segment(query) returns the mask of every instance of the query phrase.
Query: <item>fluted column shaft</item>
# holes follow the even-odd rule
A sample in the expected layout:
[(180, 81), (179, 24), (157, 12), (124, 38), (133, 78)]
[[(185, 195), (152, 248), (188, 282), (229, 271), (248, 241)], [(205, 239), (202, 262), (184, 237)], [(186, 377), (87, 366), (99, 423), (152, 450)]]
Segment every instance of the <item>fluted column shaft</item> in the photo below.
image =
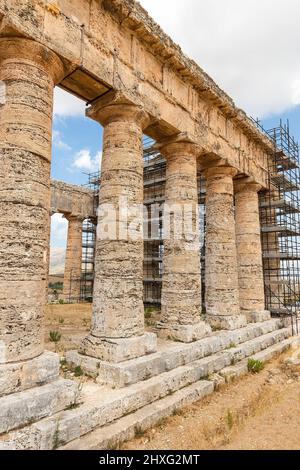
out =
[(206, 178), (206, 248), (205, 263), (206, 311), (210, 323), (214, 326), (220, 328), (232, 329), (240, 327), (246, 323), (245, 317), (240, 315), (238, 273), (236, 242), (234, 208), (234, 201), (233, 178), (236, 174), (236, 170), (230, 167), (222, 166), (218, 166), (207, 169), (204, 174)]
[(65, 300), (69, 301), (76, 300), (80, 299), (81, 282), (80, 284), (82, 265), (82, 227), (83, 219), (75, 216), (67, 216), (68, 224), (67, 244), (64, 274), (63, 295)]
[(161, 329), (161, 335), (185, 342), (190, 342), (201, 338), (210, 332), (210, 327), (201, 320), (201, 278), (199, 221), (197, 179), (197, 157), (200, 153), (198, 148), (195, 144), (176, 137), (180, 141), (172, 140), (162, 145), (160, 151), (167, 159), (164, 219), (164, 245), (161, 308), (161, 321), (159, 325)]
[(142, 133), (148, 117), (139, 106), (132, 105), (120, 95), (111, 93), (93, 105), (87, 115), (103, 124), (104, 128), (103, 154), (99, 200), (97, 237), (95, 263), (95, 277), (91, 334), (82, 344), (81, 352), (112, 362), (117, 362), (152, 351), (155, 347), (154, 335), (145, 335), (144, 324), (143, 289), (143, 162)]
[(48, 263), (50, 192), (50, 174), (53, 96), (54, 85), (63, 77), (63, 67), (61, 61), (54, 53), (38, 43), (25, 39), (5, 38), (0, 40), (0, 80), (5, 83), (5, 97), (4, 104), (0, 106), (0, 189), (1, 193), (0, 212), (0, 363), (25, 360), (38, 356), (43, 350), (43, 328)]
[(262, 321), (270, 317), (269, 312), (265, 311), (265, 301), (263, 271), (260, 222), (259, 215), (259, 205), (258, 192), (261, 188), (259, 184), (244, 182), (240, 181), (235, 186), (236, 235), (238, 264), (239, 284), (239, 293), (241, 312), (245, 314), (250, 321)]

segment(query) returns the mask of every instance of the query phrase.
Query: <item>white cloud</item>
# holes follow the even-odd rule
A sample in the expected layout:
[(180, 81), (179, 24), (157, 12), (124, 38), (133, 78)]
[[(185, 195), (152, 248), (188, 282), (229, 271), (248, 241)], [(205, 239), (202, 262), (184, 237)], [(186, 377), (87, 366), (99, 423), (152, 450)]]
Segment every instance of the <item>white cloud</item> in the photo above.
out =
[(140, 2), (171, 37), (181, 46), (184, 51), (212, 76), (223, 89), (233, 97), (237, 104), (250, 114), (262, 117), (274, 113), (279, 113), (300, 103), (300, 69), (299, 54), (300, 32), (299, 24), (300, 10), (299, 0), (219, 0), (140, 0)]
[(53, 130), (52, 135), (52, 139), (53, 145), (57, 148), (61, 150), (70, 151), (71, 149), (71, 147), (65, 142), (63, 140), (61, 132), (58, 130)]
[(57, 117), (80, 117), (78, 116), (85, 117), (85, 106), (86, 106), (85, 102), (79, 99), (73, 95), (65, 91), (58, 87), (56, 87), (54, 93), (54, 116)]
[(97, 154), (93, 156), (90, 151), (89, 149), (82, 149), (76, 154), (74, 158), (73, 167), (82, 171), (93, 172), (99, 171), (101, 166), (102, 155), (102, 151), (97, 152)]
[(66, 244), (67, 235), (68, 227), (68, 223), (67, 219), (64, 218), (62, 214), (55, 213), (51, 218), (51, 247), (58, 247), (65, 246)]

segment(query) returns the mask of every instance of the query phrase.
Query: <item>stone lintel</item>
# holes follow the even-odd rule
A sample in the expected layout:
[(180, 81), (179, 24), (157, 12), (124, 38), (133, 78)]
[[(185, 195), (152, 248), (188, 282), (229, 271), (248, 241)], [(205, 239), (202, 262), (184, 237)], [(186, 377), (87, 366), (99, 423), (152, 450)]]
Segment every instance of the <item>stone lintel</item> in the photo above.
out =
[(218, 315), (207, 315), (206, 319), (213, 329), (226, 330), (233, 330), (245, 327), (247, 324), (247, 319), (245, 315), (232, 315), (228, 316)]
[(196, 324), (184, 325), (169, 325), (162, 323), (158, 323), (157, 326), (159, 329), (159, 336), (164, 338), (185, 343), (191, 343), (201, 339), (210, 335), (212, 331), (210, 325), (203, 321)]
[(0, 365), (0, 396), (8, 395), (16, 392), (20, 392), (34, 387), (43, 385), (58, 378), (60, 365), (59, 362), (59, 356), (53, 352), (47, 351), (36, 358), (26, 361), (13, 363), (9, 363)]
[(100, 338), (90, 335), (83, 340), (80, 347), (79, 352), (84, 355), (90, 356), (100, 360), (112, 363), (118, 363), (156, 352), (157, 348), (157, 336), (153, 333), (146, 333), (142, 335), (129, 338), (121, 338), (117, 339), (111, 338)]

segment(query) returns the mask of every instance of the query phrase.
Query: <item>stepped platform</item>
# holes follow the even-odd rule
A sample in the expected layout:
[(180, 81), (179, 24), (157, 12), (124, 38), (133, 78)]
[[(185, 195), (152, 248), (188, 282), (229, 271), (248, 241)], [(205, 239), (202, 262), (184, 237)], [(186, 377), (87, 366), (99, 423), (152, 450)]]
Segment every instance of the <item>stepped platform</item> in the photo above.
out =
[(195, 402), (214, 391), (215, 381), (212, 375), (218, 373), (225, 380), (229, 380), (233, 377), (247, 373), (248, 358), (258, 358), (263, 361), (271, 359), (275, 355), (284, 351), (300, 341), (299, 337), (292, 335), (291, 327), (288, 322), (280, 319), (272, 319), (261, 323), (249, 324), (245, 327), (234, 331), (219, 331), (204, 339), (188, 344), (177, 343), (170, 341), (159, 342), (158, 352), (107, 367), (107, 364), (90, 362), (91, 358), (85, 358), (74, 351), (68, 354), (69, 361), (75, 365), (80, 361), (81, 368), (94, 377), (94, 382), (88, 382), (83, 389), (81, 398), (76, 407), (70, 407), (51, 416), (40, 419), (0, 435), (0, 449), (98, 449), (113, 448), (125, 440), (132, 438), (138, 430), (144, 430), (171, 414), (176, 410)]

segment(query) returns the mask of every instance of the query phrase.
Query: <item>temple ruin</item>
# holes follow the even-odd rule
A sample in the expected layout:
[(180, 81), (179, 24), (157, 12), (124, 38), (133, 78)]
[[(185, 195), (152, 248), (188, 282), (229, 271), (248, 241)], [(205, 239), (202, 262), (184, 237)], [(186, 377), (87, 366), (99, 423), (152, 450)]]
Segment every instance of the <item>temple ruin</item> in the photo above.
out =
[[(133, 436), (137, 428), (146, 429), (176, 410), (213, 392), (215, 383), (211, 376), (216, 373), (225, 379), (246, 373), (248, 357), (266, 360), (299, 342), (297, 320), (299, 300), (299, 205), (295, 194), (299, 188), (298, 147), (285, 127), (266, 131), (239, 109), (200, 67), (185, 56), (135, 0), (75, 0), (37, 1), (0, 0), (0, 82), (5, 92), (0, 95), (0, 140), (1, 154), (0, 177), (0, 261), (0, 449), (78, 449), (107, 448)], [(64, 214), (69, 223), (63, 296), (68, 300), (80, 299), (85, 285), (83, 232), (93, 232), (92, 256), (86, 251), (86, 262), (93, 265), (93, 312), (91, 329), (77, 350), (69, 351), (66, 358), (72, 366), (79, 366), (95, 380), (86, 390), (78, 391), (78, 382), (61, 377), (59, 355), (44, 349), (44, 321), (48, 279), (50, 218), (56, 212)], [(53, 91), (56, 85), (87, 102), (86, 116), (104, 126), (102, 171), (90, 181), (97, 191), (50, 180), (52, 131)], [(161, 317), (154, 330), (145, 326), (144, 304), (161, 303)], [(174, 207), (181, 208), (191, 223), (181, 236), (176, 237), (177, 215)], [(113, 224), (102, 209), (112, 207), (120, 231), (104, 236)], [(157, 235), (144, 240), (143, 233), (151, 221), (157, 225)], [(123, 226), (120, 198), (124, 198), (131, 209)], [(170, 207), (170, 232), (166, 238), (165, 207)], [(154, 202), (164, 204), (154, 217), (149, 208)], [(152, 140), (143, 150), (143, 135)], [(130, 236), (119, 235), (123, 227)]]

